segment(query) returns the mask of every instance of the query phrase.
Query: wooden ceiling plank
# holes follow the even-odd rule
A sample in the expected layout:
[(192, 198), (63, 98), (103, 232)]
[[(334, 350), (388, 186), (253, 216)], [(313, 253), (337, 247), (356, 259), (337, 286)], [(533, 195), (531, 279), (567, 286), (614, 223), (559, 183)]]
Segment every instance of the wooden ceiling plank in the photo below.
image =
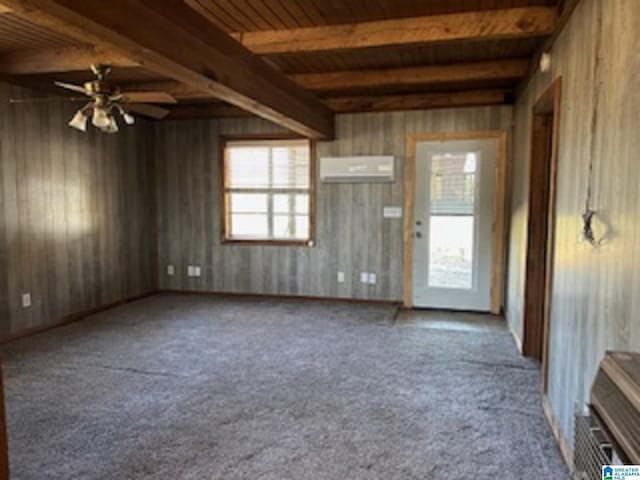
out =
[(302, 87), (314, 91), (333, 91), (371, 87), (425, 85), (434, 85), (452, 82), (466, 82), (486, 80), (516, 79), (526, 76), (528, 69), (528, 60), (524, 59), (503, 60), (445, 65), (433, 65), (418, 67), (372, 70), (357, 70), (320, 73), (294, 74), (290, 77)]
[(287, 9), (283, 7), (281, 3), (280, 3), (275, 0), (270, 1), (272, 2), (265, 2), (263, 7), (277, 22), (279, 28), (289, 28), (289, 25), (299, 26), (296, 20)]
[(87, 2), (83, 0), (6, 0), (7, 4), (18, 14), (34, 22), (91, 44), (104, 45), (162, 76), (175, 79), (301, 134), (313, 138), (333, 138), (333, 114), (319, 100), (255, 56), (180, 0), (168, 0), (161, 2), (149, 0), (111, 0), (107, 2)]
[(497, 10), (478, 11), (413, 18), (394, 19), (374, 22), (301, 28), (284, 30), (245, 32), (235, 36), (250, 50), (258, 54), (274, 54), (331, 51), (372, 47), (450, 42), (465, 42), (513, 39), (548, 35), (552, 33), (557, 19), (557, 12), (554, 8), (538, 6)]
[(61, 48), (18, 51), (0, 55), (0, 75), (27, 75), (57, 73), (64, 72), (88, 70), (92, 64), (103, 64), (115, 67), (137, 67), (139, 64), (120, 54), (92, 46), (74, 46)]
[(235, 31), (242, 30), (242, 24), (233, 16), (228, 14), (225, 10), (214, 5), (207, 0), (184, 0), (188, 5), (206, 18), (210, 20), (213, 24), (226, 31)]

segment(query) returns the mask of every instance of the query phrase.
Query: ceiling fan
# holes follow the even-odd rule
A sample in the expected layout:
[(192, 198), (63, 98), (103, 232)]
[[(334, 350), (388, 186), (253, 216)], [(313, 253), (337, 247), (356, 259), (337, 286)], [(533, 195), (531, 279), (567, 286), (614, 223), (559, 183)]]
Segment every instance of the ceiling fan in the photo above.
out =
[(136, 122), (133, 113), (161, 120), (171, 112), (166, 109), (152, 104), (176, 104), (177, 100), (170, 94), (163, 92), (144, 91), (134, 92), (124, 92), (107, 80), (111, 70), (110, 66), (97, 64), (90, 67), (96, 78), (81, 85), (77, 85), (61, 82), (53, 82), (59, 87), (85, 95), (91, 98), (90, 102), (80, 109), (76, 113), (68, 124), (72, 128), (85, 132), (90, 118), (93, 126), (106, 133), (116, 133), (119, 129), (116, 117), (120, 116), (128, 126)]

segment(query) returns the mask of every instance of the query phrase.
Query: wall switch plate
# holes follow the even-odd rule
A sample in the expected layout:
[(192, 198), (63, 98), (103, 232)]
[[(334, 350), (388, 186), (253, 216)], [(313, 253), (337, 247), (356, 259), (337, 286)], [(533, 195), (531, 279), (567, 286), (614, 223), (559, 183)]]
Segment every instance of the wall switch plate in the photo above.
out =
[(361, 272), (360, 275), (360, 282), (365, 284), (369, 283), (369, 273), (367, 272)]
[(172, 265), (168, 265), (167, 268), (167, 275), (170, 276), (174, 276), (175, 274), (175, 267)]
[(337, 279), (338, 283), (344, 283), (345, 281), (345, 273), (341, 271), (340, 270), (337, 274)]
[(368, 283), (374, 285), (377, 283), (377, 277), (376, 273), (369, 273), (368, 278)]
[(402, 218), (402, 207), (389, 206), (385, 206), (383, 209), (383, 217), (386, 218)]
[(26, 293), (22, 294), (22, 306), (23, 308), (27, 308), (31, 307), (32, 304), (31, 299), (31, 294), (29, 293)]
[(200, 277), (201, 275), (201, 267), (199, 266), (194, 266), (193, 275), (195, 277)]

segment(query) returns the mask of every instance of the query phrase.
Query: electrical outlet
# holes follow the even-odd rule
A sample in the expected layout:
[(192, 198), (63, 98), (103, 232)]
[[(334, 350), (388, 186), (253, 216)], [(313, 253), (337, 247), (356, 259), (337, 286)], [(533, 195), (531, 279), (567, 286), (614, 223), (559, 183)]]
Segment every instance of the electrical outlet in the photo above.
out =
[(337, 279), (338, 283), (344, 283), (345, 281), (345, 273), (341, 271), (340, 270), (337, 274)]
[(377, 277), (376, 273), (369, 273), (368, 279), (368, 283), (372, 285), (375, 285), (377, 282)]
[(27, 308), (31, 307), (31, 294), (29, 293), (26, 293), (22, 294), (22, 306), (23, 308)]
[(175, 267), (172, 265), (168, 265), (167, 268), (167, 275), (170, 276), (174, 276), (175, 274)]
[(364, 284), (368, 284), (369, 282), (369, 273), (367, 272), (361, 272), (360, 275), (360, 282)]
[(201, 275), (201, 267), (199, 266), (194, 266), (193, 269), (193, 276), (196, 277), (200, 277)]

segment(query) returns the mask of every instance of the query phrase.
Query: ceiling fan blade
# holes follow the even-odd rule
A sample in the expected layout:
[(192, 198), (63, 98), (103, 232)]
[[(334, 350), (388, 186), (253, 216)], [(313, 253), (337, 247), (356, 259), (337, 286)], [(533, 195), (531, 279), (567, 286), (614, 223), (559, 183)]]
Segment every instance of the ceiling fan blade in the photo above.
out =
[(61, 82), (55, 81), (57, 82), (54, 82), (55, 85), (65, 89), (73, 91), (87, 95), (87, 93), (84, 87), (72, 84)]
[(165, 92), (155, 91), (142, 91), (138, 92), (121, 92), (120, 94), (126, 102), (139, 103), (149, 103), (172, 104), (178, 104), (177, 100), (171, 95)]
[(86, 97), (44, 97), (40, 98), (9, 98), (9, 104), (22, 104), (39, 103), (64, 102), (86, 102)]
[(125, 109), (130, 112), (133, 112), (145, 116), (159, 120), (165, 118), (171, 111), (164, 108), (153, 105), (140, 103), (131, 103), (125, 105)]

